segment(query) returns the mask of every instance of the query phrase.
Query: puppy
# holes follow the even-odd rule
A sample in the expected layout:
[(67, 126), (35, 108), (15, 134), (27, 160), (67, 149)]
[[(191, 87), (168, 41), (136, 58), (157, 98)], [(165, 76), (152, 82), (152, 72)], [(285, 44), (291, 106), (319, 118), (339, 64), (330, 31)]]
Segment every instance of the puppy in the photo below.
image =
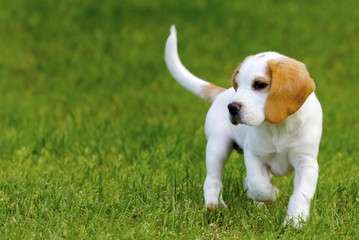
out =
[(206, 162), (207, 174), (204, 184), (204, 191), (205, 205), (210, 209), (220, 204), (226, 207), (221, 195), (222, 184), (221, 177), (224, 163), (234, 148), (239, 149), (243, 151), (247, 175), (243, 183), (249, 197), (258, 202), (274, 201), (279, 193), (278, 187), (271, 182), (271, 176), (284, 176), (290, 174), (294, 171), (294, 191), (289, 201), (287, 216), (284, 221), (284, 225), (291, 223), (296, 228), (301, 227), (301, 223), (309, 218), (310, 208), (310, 202), (315, 193), (319, 168), (317, 159), (322, 132), (322, 111), (321, 106), (314, 92), (315, 85), (303, 63), (274, 52), (266, 52), (247, 57), (237, 68), (233, 74), (232, 83), (233, 87), (226, 89), (217, 86), (200, 79), (192, 74), (182, 65), (177, 52), (177, 45), (176, 28), (172, 26), (170, 35), (167, 41), (165, 51), (165, 60), (168, 68), (173, 77), (185, 88), (202, 98), (212, 103), (207, 115), (205, 125), (205, 133), (208, 140), (206, 150)]

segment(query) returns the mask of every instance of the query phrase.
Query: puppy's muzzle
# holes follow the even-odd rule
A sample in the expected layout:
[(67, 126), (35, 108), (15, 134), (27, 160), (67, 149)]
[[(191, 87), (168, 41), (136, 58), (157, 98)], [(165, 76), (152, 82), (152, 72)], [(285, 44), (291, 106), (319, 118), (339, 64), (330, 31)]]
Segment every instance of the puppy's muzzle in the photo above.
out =
[(242, 104), (235, 102), (231, 102), (233, 103), (229, 103), (227, 107), (229, 111), (230, 115), (230, 121), (233, 123), (231, 124), (238, 125), (236, 124), (241, 123), (240, 111), (242, 108)]

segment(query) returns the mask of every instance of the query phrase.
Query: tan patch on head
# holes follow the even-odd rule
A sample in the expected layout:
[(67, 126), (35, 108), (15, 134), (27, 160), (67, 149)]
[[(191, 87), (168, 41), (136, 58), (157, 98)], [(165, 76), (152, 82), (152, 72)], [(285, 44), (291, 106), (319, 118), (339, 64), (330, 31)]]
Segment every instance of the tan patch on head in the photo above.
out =
[(258, 58), (261, 58), (266, 56), (266, 54), (261, 54), (263, 55), (258, 56)]
[(308, 72), (304, 64), (291, 58), (279, 58), (279, 59), (267, 61), (268, 66), (268, 70), (272, 80), (270, 91), (265, 106), (265, 115), (268, 122), (275, 124), (282, 122), (289, 116), (299, 110), (299, 108), (303, 105), (307, 98), (315, 89), (315, 83), (310, 77)]
[(233, 74), (232, 81), (232, 85), (235, 90), (237, 90), (238, 86), (238, 84), (236, 80), (236, 76), (237, 76), (242, 65), (242, 63), (239, 64), (239, 65), (235, 70)]
[(207, 101), (212, 102), (214, 101), (217, 96), (221, 93), (227, 89), (220, 87), (219, 87), (213, 84), (209, 84), (204, 86), (203, 86), (200, 93), (200, 96)]

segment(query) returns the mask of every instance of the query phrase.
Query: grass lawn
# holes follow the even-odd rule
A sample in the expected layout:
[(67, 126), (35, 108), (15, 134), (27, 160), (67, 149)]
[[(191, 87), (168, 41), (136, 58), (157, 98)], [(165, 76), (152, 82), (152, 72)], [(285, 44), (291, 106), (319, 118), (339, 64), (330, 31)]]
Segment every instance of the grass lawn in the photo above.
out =
[[(0, 239), (275, 239), (354, 239), (359, 237), (359, 196), (358, 192), (359, 72), (359, 5), (357, 0), (339, 1), (232, 1), (202, 0), (198, 1), (78, 0), (49, 1), (41, 0), (2, 0), (0, 11)], [(282, 227), (292, 189), (293, 177), (278, 178), (274, 180), (281, 189), (278, 199), (267, 206), (267, 210), (259, 209), (246, 197), (242, 184), (245, 174), (243, 156), (232, 154), (223, 172), (224, 198), (230, 209), (213, 214), (204, 210), (202, 187), (206, 175), (204, 121), (209, 104), (187, 92), (172, 79), (164, 64), (164, 46), (171, 24), (176, 24), (182, 61), (193, 73), (218, 85), (230, 87), (232, 73), (237, 65), (248, 55), (269, 50), (276, 51), (304, 62), (317, 86), (316, 92), (324, 111), (324, 128), (319, 157), (320, 173), (317, 191), (312, 203), (311, 218), (301, 231)]]

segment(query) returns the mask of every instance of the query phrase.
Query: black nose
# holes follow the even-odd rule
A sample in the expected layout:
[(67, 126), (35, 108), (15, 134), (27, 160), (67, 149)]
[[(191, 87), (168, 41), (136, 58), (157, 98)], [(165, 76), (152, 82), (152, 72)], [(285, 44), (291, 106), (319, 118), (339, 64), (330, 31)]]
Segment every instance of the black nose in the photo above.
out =
[(234, 102), (233, 102), (229, 104), (228, 105), (227, 107), (231, 115), (235, 115), (240, 109), (241, 111), (242, 106), (241, 104)]

